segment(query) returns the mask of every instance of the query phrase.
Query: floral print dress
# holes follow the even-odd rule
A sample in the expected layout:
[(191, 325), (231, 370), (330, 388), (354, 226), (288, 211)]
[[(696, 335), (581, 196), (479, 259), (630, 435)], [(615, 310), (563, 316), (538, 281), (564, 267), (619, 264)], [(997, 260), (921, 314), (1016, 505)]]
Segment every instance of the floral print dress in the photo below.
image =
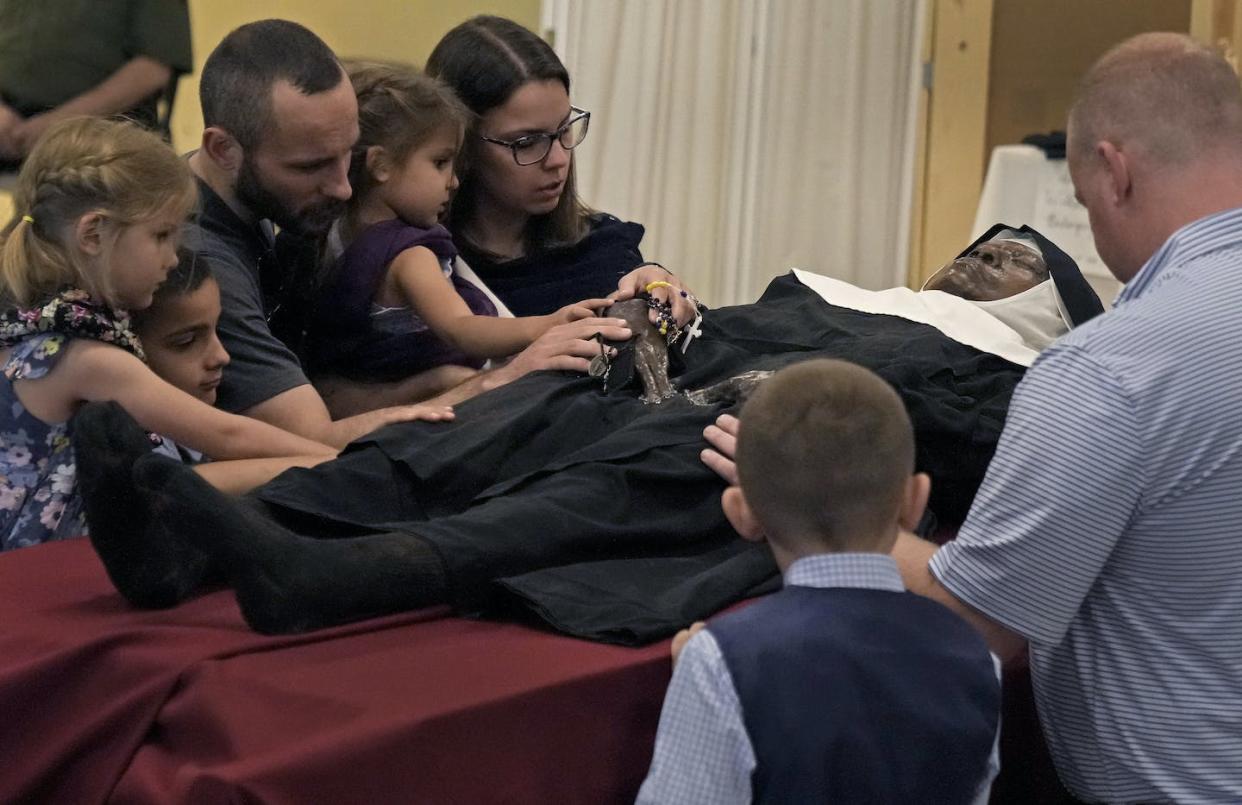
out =
[(3, 376), (0, 380), (0, 552), (48, 541), (83, 535), (86, 531), (80, 497), (75, 492), (75, 469), (69, 422), (46, 424), (27, 411), (15, 394), (13, 382), (20, 379), (37, 379), (52, 371), (70, 337), (57, 333), (41, 333), (24, 339), (15, 345), (3, 368)]

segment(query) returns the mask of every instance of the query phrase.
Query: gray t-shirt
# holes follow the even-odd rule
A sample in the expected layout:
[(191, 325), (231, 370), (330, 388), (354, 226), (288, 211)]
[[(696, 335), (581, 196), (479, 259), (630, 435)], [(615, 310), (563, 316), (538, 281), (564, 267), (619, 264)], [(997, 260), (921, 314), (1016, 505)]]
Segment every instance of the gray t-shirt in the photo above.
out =
[(218, 389), (217, 406), (233, 413), (243, 412), (283, 392), (309, 382), (296, 356), (271, 331), (260, 281), (261, 271), (269, 264), (275, 270), (272, 229), (267, 221), (252, 226), (241, 220), (216, 193), (200, 180), (200, 212), (197, 225), (189, 228), (187, 243), (209, 261), (220, 288), (222, 310), (217, 332), (231, 358)]

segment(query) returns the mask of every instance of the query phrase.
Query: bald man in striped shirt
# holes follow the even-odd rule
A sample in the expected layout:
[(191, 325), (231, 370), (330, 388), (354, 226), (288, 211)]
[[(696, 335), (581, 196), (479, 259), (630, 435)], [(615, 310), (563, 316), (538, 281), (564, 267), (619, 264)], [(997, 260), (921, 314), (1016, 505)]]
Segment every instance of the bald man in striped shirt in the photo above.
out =
[[(1078, 199), (1086, 206), (1100, 256), (1126, 286), (1112, 310), (1065, 335), (1042, 353), (1016, 390), (995, 457), (958, 538), (940, 549), (904, 533), (893, 552), (908, 588), (948, 605), (984, 632), (994, 653), (1008, 659), (1028, 647), (1040, 717), (1060, 776), (1072, 793), (1083, 800), (1113, 802), (1242, 802), (1242, 94), (1237, 76), (1223, 59), (1180, 34), (1144, 34), (1109, 51), (1085, 76), (1069, 120), (1068, 159)], [(733, 450), (732, 425), (709, 432), (708, 439), (726, 458)], [(704, 458), (719, 469), (720, 454)]]

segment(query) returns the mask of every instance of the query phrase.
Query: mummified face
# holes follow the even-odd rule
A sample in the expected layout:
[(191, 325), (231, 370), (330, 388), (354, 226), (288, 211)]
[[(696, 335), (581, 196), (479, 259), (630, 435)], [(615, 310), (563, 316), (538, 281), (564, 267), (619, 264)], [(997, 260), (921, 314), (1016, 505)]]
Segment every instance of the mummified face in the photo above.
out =
[(938, 290), (955, 295), (970, 301), (992, 301), (1013, 296), (1034, 287), (1049, 278), (1048, 268), (1041, 256), (1032, 249), (1019, 243), (1005, 240), (995, 240), (979, 244), (966, 255), (957, 258), (939, 269), (925, 284), (924, 290)]

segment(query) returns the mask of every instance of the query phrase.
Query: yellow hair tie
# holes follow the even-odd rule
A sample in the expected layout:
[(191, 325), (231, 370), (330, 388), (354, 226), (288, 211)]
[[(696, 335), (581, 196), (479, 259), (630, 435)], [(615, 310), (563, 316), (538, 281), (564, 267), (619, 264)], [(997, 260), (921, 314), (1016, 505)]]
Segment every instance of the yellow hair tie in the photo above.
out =
[(649, 294), (653, 289), (662, 287), (673, 288), (675, 287), (671, 283), (666, 281), (653, 281), (645, 286), (645, 292)]
[(34, 224), (34, 220), (32, 216), (28, 215), (22, 215), (22, 221), (30, 224)]

